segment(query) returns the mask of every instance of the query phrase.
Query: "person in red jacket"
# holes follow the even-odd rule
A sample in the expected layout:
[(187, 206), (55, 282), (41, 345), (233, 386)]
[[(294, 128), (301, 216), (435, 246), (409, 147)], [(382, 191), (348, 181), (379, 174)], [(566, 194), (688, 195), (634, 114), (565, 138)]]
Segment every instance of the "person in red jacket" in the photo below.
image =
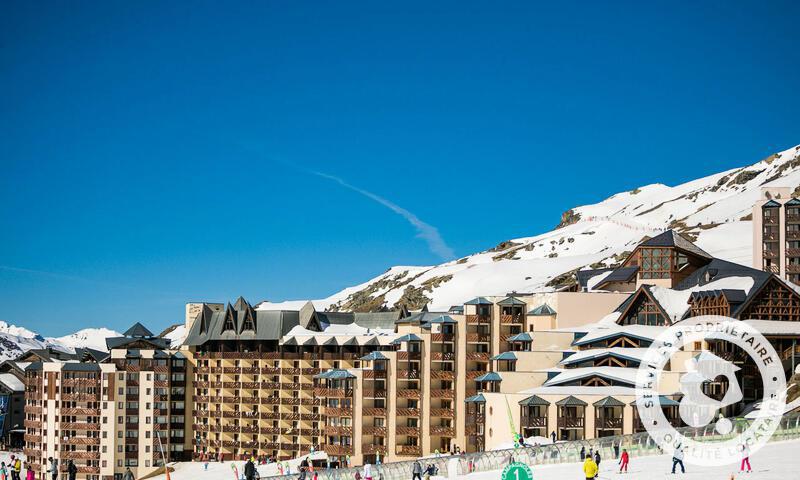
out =
[(626, 474), (628, 470), (629, 455), (627, 451), (624, 448), (619, 462), (620, 466), (620, 470), (618, 471), (621, 473), (624, 471)]

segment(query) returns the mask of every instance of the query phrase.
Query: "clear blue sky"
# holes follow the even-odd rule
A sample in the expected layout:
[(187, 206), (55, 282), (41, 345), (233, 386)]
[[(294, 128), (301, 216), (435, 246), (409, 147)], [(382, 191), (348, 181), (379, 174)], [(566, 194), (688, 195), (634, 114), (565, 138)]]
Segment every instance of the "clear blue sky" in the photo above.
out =
[[(182, 320), (184, 301), (229, 301), (241, 294), (252, 301), (322, 297), (378, 274), (393, 264), (437, 264), (451, 250), (457, 257), (487, 248), (505, 239), (539, 233), (556, 225), (562, 210), (651, 182), (672, 184), (752, 162), (800, 142), (800, 44), (797, 27), (799, 2), (520, 2), (198, 2), (3, 2), (0, 9), (0, 318), (53, 336), (97, 325), (123, 329), (138, 320), (156, 330)], [(418, 217), (427, 240), (401, 214)]]

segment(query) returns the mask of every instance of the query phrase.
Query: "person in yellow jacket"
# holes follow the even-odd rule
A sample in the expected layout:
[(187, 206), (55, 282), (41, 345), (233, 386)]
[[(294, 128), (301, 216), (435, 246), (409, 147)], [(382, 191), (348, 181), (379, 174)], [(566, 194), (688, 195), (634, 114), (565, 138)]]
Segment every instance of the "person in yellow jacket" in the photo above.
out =
[(591, 456), (587, 456), (583, 465), (583, 469), (585, 474), (585, 478), (588, 480), (594, 479), (597, 475), (598, 471), (598, 467), (594, 460), (593, 460)]

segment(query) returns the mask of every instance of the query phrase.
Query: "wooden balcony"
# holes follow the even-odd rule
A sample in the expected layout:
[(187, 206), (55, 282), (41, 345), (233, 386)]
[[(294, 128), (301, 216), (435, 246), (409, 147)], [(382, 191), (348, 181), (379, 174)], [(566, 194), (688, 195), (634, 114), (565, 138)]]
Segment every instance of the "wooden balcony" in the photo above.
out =
[(80, 437), (74, 436), (66, 439), (61, 438), (60, 443), (62, 445), (100, 445), (100, 437)]
[(466, 355), (466, 360), (485, 361), (489, 361), (491, 355), (487, 352), (467, 352)]
[(363, 377), (366, 379), (376, 379), (387, 378), (387, 371), (385, 370), (364, 370), (363, 373)]
[(430, 410), (430, 416), (434, 417), (455, 418), (455, 409), (439, 408), (434, 408)]
[(61, 459), (66, 460), (72, 459), (73, 460), (100, 460), (100, 452), (74, 451), (61, 451), (60, 454)]
[(40, 435), (28, 434), (24, 434), (23, 437), (24, 442), (29, 443), (33, 443), (38, 444), (42, 443), (42, 436)]
[(387, 427), (369, 426), (363, 426), (362, 429), (362, 434), (365, 435), (387, 436), (388, 432)]
[(450, 343), (455, 341), (455, 335), (453, 334), (435, 333), (431, 335), (431, 342), (442, 343), (446, 342)]
[(418, 445), (396, 445), (396, 454), (403, 456), (412, 456), (417, 457), (421, 456), (421, 447)]
[(339, 417), (343, 416), (348, 417), (352, 417), (353, 413), (352, 408), (347, 408), (325, 407), (325, 415), (329, 417)]
[(60, 423), (60, 430), (69, 430), (84, 431), (88, 430), (95, 431), (100, 431), (100, 423)]
[(319, 397), (336, 398), (347, 398), (353, 396), (353, 390), (338, 389), (326, 388), (322, 387), (318, 387), (313, 390), (314, 395)]
[(417, 370), (399, 370), (397, 373), (398, 378), (405, 379), (419, 379), (420, 377), (420, 372)]
[(456, 359), (456, 354), (452, 352), (432, 352), (430, 356), (432, 361), (452, 361)]
[(323, 446), (323, 450), (329, 455), (339, 455), (337, 456), (346, 455), (353, 455), (353, 450), (352, 446), (340, 445), (333, 445), (327, 444)]
[(455, 378), (455, 374), (453, 371), (437, 370), (431, 370), (430, 375), (431, 379), (453, 380)]
[(799, 265), (790, 264), (786, 265), (786, 272), (789, 273), (800, 273), (800, 265)]
[(371, 443), (369, 444), (362, 444), (362, 450), (361, 448), (363, 454), (379, 454), (385, 456), (388, 451), (388, 447), (385, 445), (376, 445)]
[(61, 415), (88, 416), (100, 416), (100, 409), (92, 408), (63, 408), (59, 411)]
[(547, 426), (547, 417), (522, 416), (520, 422), (521, 426), (524, 428), (543, 428)]
[(599, 417), (595, 419), (595, 428), (602, 429), (623, 429), (623, 418), (619, 417)]
[(77, 473), (80, 474), (86, 474), (99, 475), (100, 471), (100, 467), (80, 466), (78, 467), (77, 468)]
[(491, 315), (466, 315), (466, 320), (467, 324), (485, 324), (490, 323), (491, 319)]
[(61, 387), (76, 387), (80, 386), (87, 387), (98, 387), (100, 384), (100, 379), (94, 378), (65, 378), (61, 380)]
[(453, 437), (456, 435), (455, 428), (451, 427), (441, 426), (430, 426), (430, 435), (444, 436)]
[(764, 250), (762, 253), (762, 257), (765, 258), (776, 258), (779, 256), (779, 252), (775, 250)]
[(394, 432), (398, 435), (403, 435), (419, 437), (420, 433), (420, 428), (416, 427), (402, 426), (397, 426)]
[(505, 315), (500, 315), (500, 324), (520, 324), (524, 323), (524, 315), (520, 314), (514, 315), (503, 314)]
[(351, 436), (353, 432), (352, 427), (348, 426), (334, 426), (328, 425), (324, 427), (325, 435), (332, 436)]
[(368, 407), (362, 408), (362, 416), (372, 416), (385, 417), (388, 411), (384, 408)]
[(399, 351), (401, 352), (397, 352), (397, 359), (402, 361), (413, 360), (420, 360), (421, 358), (421, 352), (415, 352)]
[(420, 390), (416, 389), (397, 389), (397, 396), (400, 398), (405, 398), (418, 399), (421, 397)]
[(565, 428), (584, 428), (584, 417), (558, 417), (558, 427)]
[(398, 408), (394, 411), (397, 417), (419, 417), (421, 412), (419, 408)]
[(455, 391), (451, 389), (431, 389), (430, 394), (431, 398), (436, 398), (455, 399)]

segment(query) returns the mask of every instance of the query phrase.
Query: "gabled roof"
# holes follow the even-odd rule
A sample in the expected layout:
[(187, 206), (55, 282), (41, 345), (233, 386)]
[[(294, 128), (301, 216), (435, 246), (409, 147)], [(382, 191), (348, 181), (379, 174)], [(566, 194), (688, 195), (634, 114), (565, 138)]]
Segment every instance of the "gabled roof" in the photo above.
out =
[(697, 246), (681, 234), (673, 230), (668, 230), (652, 238), (641, 243), (640, 246), (653, 247), (673, 247), (698, 256), (711, 259), (712, 256)]
[[(277, 341), (294, 327), (299, 325), (299, 311), (269, 310), (236, 310), (231, 306), (224, 311), (213, 311), (204, 308), (202, 321), (195, 321), (189, 330), (184, 345), (197, 346), (210, 341), (237, 340), (242, 341), (261, 341), (272, 340)], [(226, 315), (232, 315), (235, 324), (242, 325), (246, 315), (253, 315), (255, 330), (223, 330)]]
[(248, 302), (241, 296), (240, 295), (233, 306), (234, 309), (239, 311), (246, 310), (252, 308)]
[(507, 339), (508, 342), (532, 342), (533, 340), (532, 335), (528, 332), (522, 332), (520, 333), (512, 336)]
[(501, 376), (496, 372), (488, 372), (476, 378), (475, 377), (474, 381), (479, 382), (497, 382), (502, 381)]
[[(679, 402), (668, 397), (663, 395), (658, 395), (658, 399), (660, 406), (664, 407), (667, 406), (679, 406), (680, 404)], [(636, 405), (637, 401), (638, 400), (634, 400), (634, 401), (629, 404), (631, 405)]]
[(359, 359), (362, 360), (367, 361), (382, 360), (388, 360), (388, 358), (384, 354), (379, 351), (375, 350), (364, 356)]
[(375, 329), (394, 329), (396, 321), (405, 317), (403, 310), (394, 310), (396, 311), (378, 312), (315, 312), (318, 321), (323, 324), (329, 324), (346, 325), (354, 323), (364, 328)]
[(692, 292), (690, 296), (690, 301), (697, 301), (709, 298), (715, 298), (724, 297), (729, 304), (736, 304), (744, 302), (748, 296), (743, 290), (725, 289), (713, 290)]
[(529, 311), (527, 314), (533, 316), (545, 316), (556, 315), (556, 312), (549, 305), (545, 303)]
[(791, 207), (795, 207), (800, 206), (800, 199), (794, 198), (792, 198), (784, 204), (784, 206)]
[(448, 313), (461, 314), (465, 311), (463, 305), (453, 305), (448, 309)]
[(526, 398), (517, 403), (522, 406), (549, 406), (550, 402), (547, 401), (540, 397), (536, 395), (531, 396)]
[(556, 406), (588, 406), (588, 403), (585, 402), (571, 395), (556, 402)]
[(493, 305), (493, 303), (485, 298), (483, 297), (477, 297), (473, 299), (464, 303), (466, 305)]
[(476, 395), (469, 397), (465, 399), (465, 403), (486, 403), (486, 400), (483, 394), (476, 394)]
[(625, 405), (623, 402), (610, 396), (608, 396), (592, 404), (596, 407), (624, 407)]
[(525, 306), (526, 304), (525, 302), (515, 297), (511, 296), (510, 296), (498, 302), (498, 305), (504, 306), (519, 305)]
[(781, 207), (780, 203), (772, 199), (763, 204), (761, 208), (774, 208)]
[[(666, 310), (658, 301), (651, 291), (651, 285), (647, 284), (643, 284), (623, 302), (624, 303), (617, 308), (620, 314), (617, 320), (618, 325), (623, 321), (630, 309), (639, 301), (648, 301), (654, 305), (655, 305), (660, 314), (665, 318), (667, 324), (672, 324), (674, 320), (670, 316)], [(688, 309), (688, 303), (686, 307)]]
[(579, 285), (582, 289), (587, 287), (588, 281), (598, 275), (614, 270), (614, 268), (602, 268), (598, 269), (592, 269), (580, 270), (576, 272), (576, 279)]
[(491, 356), (491, 360), (502, 360), (513, 361), (517, 360), (517, 358), (514, 352), (508, 351), (506, 351), (492, 357)]
[(412, 333), (410, 333), (397, 338), (393, 341), (392, 340), (392, 344), (399, 344), (403, 342), (421, 342), (422, 340), (420, 337)]
[(332, 369), (325, 372), (316, 375), (312, 378), (321, 379), (328, 379), (339, 380), (343, 379), (356, 378), (353, 374), (346, 370), (342, 369)]
[(430, 320), (429, 321), (430, 324), (458, 324), (456, 323), (458, 322), (448, 315), (440, 315)]
[(127, 330), (124, 334), (124, 336), (129, 337), (141, 337), (139, 338), (148, 337), (153, 337), (154, 335), (150, 330), (143, 326), (140, 322), (137, 322)]
[(595, 285), (593, 289), (601, 289), (602, 286), (611, 283), (626, 283), (634, 280), (639, 268), (638, 266), (629, 266), (625, 267), (621, 267), (616, 269)]
[[(426, 312), (419, 312), (408, 315), (410, 316), (397, 318), (393, 323), (400, 324), (423, 325), (429, 325), (434, 320), (444, 316), (451, 318), (444, 312)], [(457, 323), (454, 320), (453, 323)], [(393, 324), (392, 328), (394, 328)]]

